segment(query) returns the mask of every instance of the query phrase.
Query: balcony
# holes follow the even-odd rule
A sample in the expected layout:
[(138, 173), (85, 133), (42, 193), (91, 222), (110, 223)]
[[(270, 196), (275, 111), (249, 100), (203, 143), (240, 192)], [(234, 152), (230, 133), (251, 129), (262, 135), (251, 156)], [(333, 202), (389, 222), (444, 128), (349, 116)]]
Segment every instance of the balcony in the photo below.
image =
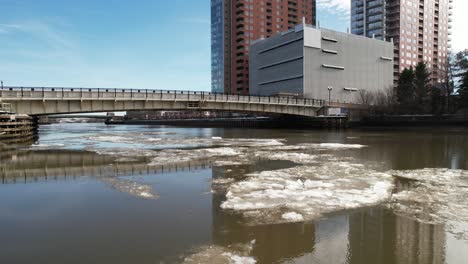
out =
[(387, 4), (387, 7), (391, 7), (389, 8), (394, 7), (400, 7), (400, 1), (392, 1), (392, 2)]
[(389, 23), (391, 24), (387, 24), (387, 29), (388, 31), (399, 30), (400, 26), (399, 23)]
[(399, 16), (393, 16), (391, 17), (390, 17), (386, 20), (388, 24), (389, 23), (399, 22), (400, 20)]
[(374, 2), (369, 2), (367, 6), (367, 8), (371, 8), (379, 6), (382, 6), (383, 5), (383, 1), (372, 1)]

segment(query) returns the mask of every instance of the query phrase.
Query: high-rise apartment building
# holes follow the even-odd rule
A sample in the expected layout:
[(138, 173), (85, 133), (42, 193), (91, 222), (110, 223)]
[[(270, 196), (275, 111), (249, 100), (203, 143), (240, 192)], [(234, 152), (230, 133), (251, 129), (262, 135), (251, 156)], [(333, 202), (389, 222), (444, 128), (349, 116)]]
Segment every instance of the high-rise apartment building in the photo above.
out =
[(352, 33), (369, 37), (373, 37), (381, 39), (393, 40), (394, 44), (394, 74), (395, 82), (397, 82), (399, 75), (404, 68), (414, 67), (419, 62), (425, 62), (430, 70), (433, 84), (442, 83), (446, 83), (447, 73), (447, 55), (450, 44), (450, 29), (452, 2), (454, 0), (351, 0), (351, 19)]
[(352, 0), (352, 11), (351, 22), (352, 34), (366, 36), (371, 38), (384, 39), (385, 23), (385, 0)]
[(266, 38), (293, 27), (298, 24), (303, 22), (304, 17), (306, 23), (315, 25), (316, 17), (316, 0), (211, 0), (211, 42), (212, 56), (211, 60), (212, 70), (212, 91), (236, 94), (248, 94), (249, 80), (248, 58), (249, 46), (255, 40), (262, 38)]

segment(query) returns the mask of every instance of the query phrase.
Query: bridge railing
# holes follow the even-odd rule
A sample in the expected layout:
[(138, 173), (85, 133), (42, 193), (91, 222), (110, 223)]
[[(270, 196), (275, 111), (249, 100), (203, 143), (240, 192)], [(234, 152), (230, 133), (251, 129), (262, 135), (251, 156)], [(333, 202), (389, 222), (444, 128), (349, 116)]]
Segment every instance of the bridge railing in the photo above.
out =
[(293, 105), (319, 107), (326, 106), (326, 100), (279, 96), (234, 95), (230, 94), (199, 91), (164, 90), (144, 89), (112, 88), (85, 88), (39, 87), (13, 87), (9, 86), (0, 88), (0, 99), (19, 99), (28, 100), (41, 99), (48, 100), (61, 99), (84, 100), (88, 99), (93, 100), (156, 100), (181, 101), (233, 102), (254, 103), (265, 104)]

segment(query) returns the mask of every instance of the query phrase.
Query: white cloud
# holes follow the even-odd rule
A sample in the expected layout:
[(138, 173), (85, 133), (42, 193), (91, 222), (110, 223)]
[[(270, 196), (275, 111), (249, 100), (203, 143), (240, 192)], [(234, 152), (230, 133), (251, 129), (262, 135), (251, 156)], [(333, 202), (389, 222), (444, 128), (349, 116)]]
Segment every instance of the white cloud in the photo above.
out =
[(452, 28), (452, 49), (455, 51), (459, 51), (464, 49), (468, 49), (468, 34), (466, 34), (466, 25), (468, 25), (468, 17), (466, 13), (468, 9), (468, 0), (454, 0), (453, 7), (453, 14), (452, 19), (453, 17)]
[(333, 14), (337, 14), (342, 15), (349, 16), (350, 12), (350, 8), (351, 0), (317, 0), (317, 5), (319, 9), (325, 10), (330, 13)]
[(9, 32), (14, 30), (18, 30), (22, 29), (22, 27), (21, 25), (13, 24), (0, 24), (0, 33), (9, 33)]

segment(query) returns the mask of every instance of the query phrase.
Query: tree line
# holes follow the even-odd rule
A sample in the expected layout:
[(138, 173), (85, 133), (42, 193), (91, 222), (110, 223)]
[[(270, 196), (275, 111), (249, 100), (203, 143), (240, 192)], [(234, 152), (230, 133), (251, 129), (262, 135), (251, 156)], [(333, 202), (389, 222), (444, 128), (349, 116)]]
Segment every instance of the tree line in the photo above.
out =
[(402, 71), (396, 87), (390, 87), (386, 90), (372, 93), (364, 90), (359, 91), (359, 96), (361, 103), (371, 106), (371, 111), (375, 114), (436, 114), (454, 113), (462, 109), (468, 109), (468, 49), (454, 54), (449, 54), (448, 58), (447, 73), (447, 77), (445, 82), (434, 85), (431, 79), (431, 74), (425, 63), (421, 62), (414, 67), (407, 68)]

